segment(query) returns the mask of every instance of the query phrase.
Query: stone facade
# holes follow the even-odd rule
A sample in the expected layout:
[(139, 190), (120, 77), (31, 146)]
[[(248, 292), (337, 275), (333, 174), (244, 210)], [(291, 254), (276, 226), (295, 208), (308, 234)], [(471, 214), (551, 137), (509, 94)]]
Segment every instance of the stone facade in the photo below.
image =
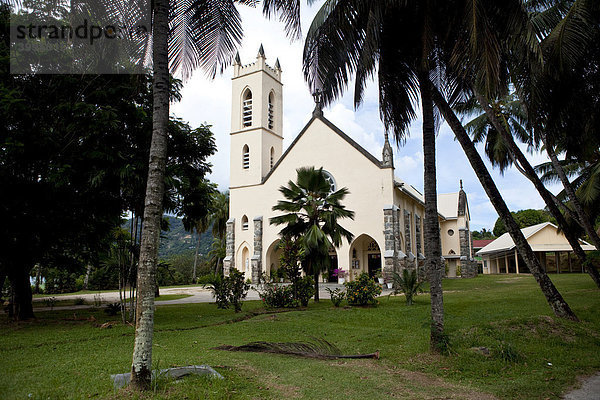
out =
[(231, 267), (235, 265), (235, 261), (234, 257), (235, 251), (235, 218), (230, 218), (226, 224), (226, 256), (223, 262), (223, 274), (228, 275)]
[(471, 239), (470, 231), (465, 228), (460, 228), (459, 231), (461, 269), (461, 277), (466, 278), (472, 278), (477, 276), (477, 264), (472, 256)]
[(254, 218), (254, 253), (251, 259), (251, 277), (252, 283), (258, 283), (262, 272), (262, 262), (261, 264), (263, 247), (262, 245), (263, 235), (263, 220), (262, 216)]

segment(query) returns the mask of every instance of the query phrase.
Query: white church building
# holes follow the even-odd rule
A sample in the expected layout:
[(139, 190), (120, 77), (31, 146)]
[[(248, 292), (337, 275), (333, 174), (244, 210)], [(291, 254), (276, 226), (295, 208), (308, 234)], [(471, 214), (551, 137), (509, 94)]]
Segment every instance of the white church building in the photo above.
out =
[[(280, 252), (278, 245), (281, 227), (269, 224), (270, 217), (276, 215), (272, 208), (282, 197), (279, 188), (296, 179), (296, 169), (303, 167), (323, 168), (333, 189), (347, 187), (350, 192), (342, 202), (346, 208), (355, 212), (355, 218), (341, 220), (340, 224), (354, 234), (354, 240), (330, 251), (331, 269), (322, 275), (324, 281), (335, 280), (330, 271), (337, 268), (347, 271), (350, 281), (364, 271), (374, 276), (379, 270), (386, 276), (403, 268), (419, 268), (424, 258), (423, 235), (424, 197), (419, 191), (396, 175), (401, 172), (394, 169), (392, 148), (386, 136), (381, 159), (371, 154), (324, 117), (318, 106), (311, 118), (287, 149), (283, 150), (283, 94), (279, 61), (272, 67), (267, 65), (264, 51), (261, 45), (256, 62), (242, 66), (238, 56), (233, 66), (232, 91), (230, 174), (230, 217), (227, 224), (226, 257), (224, 261), (224, 273), (235, 267), (256, 283), (261, 273), (270, 274), (278, 268)], [(472, 254), (467, 197), (461, 186), (459, 192), (439, 195), (438, 203), (443, 255), (447, 262), (448, 276), (456, 276), (460, 270), (463, 277), (476, 275), (476, 269)]]

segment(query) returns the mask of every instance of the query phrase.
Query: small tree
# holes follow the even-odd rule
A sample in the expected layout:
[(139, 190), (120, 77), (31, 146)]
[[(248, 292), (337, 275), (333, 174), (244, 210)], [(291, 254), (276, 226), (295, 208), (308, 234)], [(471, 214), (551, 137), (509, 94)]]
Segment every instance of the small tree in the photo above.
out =
[(290, 237), (299, 240), (302, 246), (304, 257), (303, 269), (315, 279), (315, 301), (319, 300), (318, 280), (320, 274), (329, 262), (329, 250), (332, 246), (339, 247), (343, 236), (350, 243), (354, 235), (338, 224), (338, 219), (354, 217), (354, 212), (347, 209), (340, 203), (349, 192), (346, 187), (335, 191), (321, 168), (310, 167), (297, 169), (297, 182), (289, 181), (287, 186), (281, 186), (280, 191), (287, 200), (281, 200), (273, 207), (273, 211), (281, 211), (285, 214), (271, 218), (270, 223), (276, 225), (286, 225), (281, 231), (282, 237)]
[(394, 291), (390, 294), (395, 294), (404, 293), (406, 298), (406, 304), (410, 306), (413, 304), (413, 297), (420, 293), (424, 292), (423, 291), (422, 287), (423, 283), (418, 280), (418, 275), (415, 269), (404, 269), (401, 275), (393, 271), (392, 277), (394, 284)]
[(230, 270), (229, 276), (224, 279), (228, 282), (228, 297), (229, 303), (233, 306), (236, 313), (241, 311), (242, 307), (242, 301), (247, 295), (250, 285), (245, 282), (244, 275), (243, 273), (234, 268)]

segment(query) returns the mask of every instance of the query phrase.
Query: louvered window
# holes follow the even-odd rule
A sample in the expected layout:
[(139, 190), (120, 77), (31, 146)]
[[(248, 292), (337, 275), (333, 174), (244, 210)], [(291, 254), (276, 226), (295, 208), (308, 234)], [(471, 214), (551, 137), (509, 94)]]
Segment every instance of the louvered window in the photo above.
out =
[(273, 99), (273, 95), (272, 91), (269, 95), (268, 104), (268, 127), (269, 129), (273, 129), (274, 125), (274, 108)]
[(249, 149), (248, 145), (244, 145), (243, 149), (243, 153), (242, 160), (243, 169), (249, 169), (250, 160), (250, 156)]
[(243, 127), (250, 127), (252, 124), (252, 92), (248, 89), (245, 93), (243, 101), (242, 118), (242, 123)]

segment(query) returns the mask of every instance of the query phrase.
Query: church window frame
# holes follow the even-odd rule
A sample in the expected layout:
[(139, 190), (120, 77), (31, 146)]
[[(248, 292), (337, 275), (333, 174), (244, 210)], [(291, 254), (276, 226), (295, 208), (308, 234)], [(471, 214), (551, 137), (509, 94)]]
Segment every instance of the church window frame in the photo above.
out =
[(242, 152), (242, 168), (245, 169), (249, 169), (250, 165), (250, 152), (249, 147), (246, 143), (243, 147)]
[(253, 99), (252, 92), (250, 88), (246, 88), (243, 93), (242, 98), (242, 128), (252, 127), (253, 111)]
[(271, 91), (268, 96), (268, 104), (267, 111), (268, 111), (267, 115), (268, 129), (274, 130), (274, 123), (275, 119), (274, 114), (275, 108), (274, 93), (275, 92)]
[(271, 146), (270, 151), (270, 168), (272, 169), (274, 165), (275, 159), (275, 153), (274, 148), (275, 147)]
[(248, 230), (249, 228), (249, 226), (248, 217), (245, 215), (244, 214), (241, 220), (242, 224), (242, 230)]
[(329, 183), (330, 187), (330, 193), (332, 193), (336, 191), (337, 189), (337, 185), (335, 179), (331, 173), (325, 170), (322, 170), (322, 172), (324, 176), (326, 181)]

